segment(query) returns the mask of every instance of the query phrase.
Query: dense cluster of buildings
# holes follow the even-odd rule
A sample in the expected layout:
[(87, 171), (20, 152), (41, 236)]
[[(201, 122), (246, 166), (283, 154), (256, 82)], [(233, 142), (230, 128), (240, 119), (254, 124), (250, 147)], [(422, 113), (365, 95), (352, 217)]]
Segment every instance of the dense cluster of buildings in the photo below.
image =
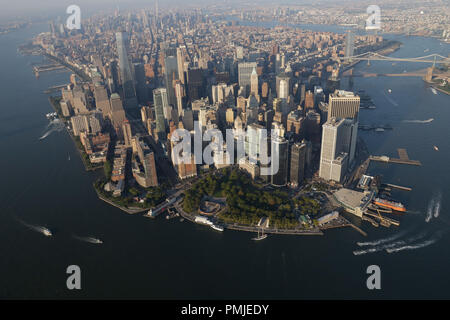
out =
[[(195, 157), (194, 143), (190, 160), (175, 164), (171, 153), (178, 142), (171, 138), (177, 128), (202, 135), (209, 130), (216, 130), (226, 137), (229, 130), (234, 133), (235, 147), (240, 143), (238, 132), (246, 134), (242, 140), (246, 154), (229, 159), (226, 154), (230, 145), (223, 141), (212, 140), (213, 166), (218, 169), (235, 163), (256, 179), (261, 179), (277, 187), (287, 186), (300, 187), (306, 176), (318, 170), (321, 179), (342, 182), (355, 157), (360, 97), (350, 92), (340, 90), (339, 71), (343, 66), (338, 58), (383, 41), (381, 37), (369, 37), (297, 30), (286, 27), (271, 29), (242, 27), (226, 21), (214, 21), (196, 11), (161, 15), (146, 11), (124, 15), (118, 12), (113, 16), (94, 17), (84, 22), (81, 32), (52, 27), (52, 33), (41, 34), (35, 40), (50, 54), (63, 59), (89, 76), (90, 81), (82, 81), (73, 75), (70, 85), (62, 90), (61, 110), (64, 116), (70, 118), (73, 134), (79, 137), (93, 163), (112, 161), (112, 173), (110, 189), (119, 194), (125, 182), (131, 180), (143, 188), (155, 187), (167, 176), (165, 170), (156, 170), (160, 160), (170, 163), (180, 179), (196, 176), (200, 170), (211, 167)], [(264, 152), (278, 159), (278, 167), (272, 172), (269, 164), (258, 157)], [(108, 148), (113, 148), (114, 159), (107, 160)], [(207, 147), (203, 142), (201, 153)]]

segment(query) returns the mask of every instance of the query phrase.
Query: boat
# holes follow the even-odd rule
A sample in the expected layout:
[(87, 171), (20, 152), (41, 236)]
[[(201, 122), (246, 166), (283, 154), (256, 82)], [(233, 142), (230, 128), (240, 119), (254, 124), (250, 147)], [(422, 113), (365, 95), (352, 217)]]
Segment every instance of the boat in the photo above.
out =
[(383, 132), (386, 130), (383, 128), (376, 128), (375, 131), (378, 132)]
[(264, 234), (264, 232), (262, 228), (261, 231), (261, 235), (258, 229), (258, 233), (257, 237), (252, 238), (252, 240), (257, 241), (259, 241), (267, 238), (267, 234)]
[(45, 236), (50, 237), (52, 236), (52, 232), (47, 228), (43, 227), (41, 227), (41, 231)]
[(97, 244), (103, 244), (103, 241), (99, 239), (90, 237), (89, 236), (88, 240), (90, 243)]
[(223, 232), (224, 230), (224, 228), (222, 226), (214, 224), (213, 225), (212, 223), (211, 228), (217, 231)]
[(437, 151), (439, 151), (439, 148), (436, 146), (434, 146), (434, 150)]
[(387, 92), (392, 93), (392, 90), (390, 89), (387, 90), (389, 91)]
[(372, 202), (376, 205), (380, 207), (387, 208), (389, 208), (395, 211), (402, 212), (406, 212), (406, 208), (405, 207), (402, 203), (392, 201), (385, 199), (377, 198)]
[(424, 50), (424, 52), (428, 52), (430, 50), (428, 48)]
[(437, 95), (438, 93), (436, 89), (432, 87), (431, 90), (433, 93), (433, 94)]

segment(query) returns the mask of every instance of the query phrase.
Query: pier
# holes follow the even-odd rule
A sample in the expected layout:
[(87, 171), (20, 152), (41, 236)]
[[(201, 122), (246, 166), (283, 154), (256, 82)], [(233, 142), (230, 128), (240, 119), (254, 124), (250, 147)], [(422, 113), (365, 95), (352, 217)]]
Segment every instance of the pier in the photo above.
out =
[(405, 191), (412, 191), (412, 188), (408, 187), (400, 186), (392, 184), (383, 184), (386, 186), (397, 189)]
[(407, 153), (406, 149), (401, 149), (401, 148), (397, 150), (399, 155), (399, 158), (391, 158), (387, 156), (371, 156), (368, 158), (372, 161), (375, 161), (388, 163), (392, 163), (410, 165), (421, 166), (422, 164), (420, 161), (416, 160), (410, 160)]

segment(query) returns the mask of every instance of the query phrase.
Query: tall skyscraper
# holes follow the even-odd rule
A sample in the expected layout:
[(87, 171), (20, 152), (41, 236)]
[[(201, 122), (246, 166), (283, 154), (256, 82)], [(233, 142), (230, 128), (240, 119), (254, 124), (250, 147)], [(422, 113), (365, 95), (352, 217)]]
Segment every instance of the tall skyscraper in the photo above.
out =
[[(290, 77), (284, 73), (281, 74), (276, 76), (276, 89), (277, 97), (287, 99), (290, 93), (291, 81)], [(280, 89), (281, 85), (282, 80), (283, 82), (283, 91), (282, 93)]]
[(359, 112), (360, 106), (360, 97), (351, 92), (341, 90), (337, 90), (332, 94), (330, 94), (329, 99), (328, 115), (328, 119), (334, 118), (343, 118), (358, 119)]
[(104, 86), (100, 85), (96, 85), (94, 88), (94, 94), (96, 105), (96, 109), (102, 112), (104, 118), (109, 117), (111, 117), (111, 109), (110, 102), (109, 100), (107, 91)]
[(154, 152), (150, 148), (145, 142), (142, 138), (138, 138), (136, 145), (137, 150), (136, 150), (139, 157), (139, 161), (142, 166), (143, 170), (140, 169), (139, 166), (133, 166), (133, 175), (136, 180), (138, 184), (145, 188), (158, 186), (158, 182)]
[(188, 69), (187, 76), (188, 96), (191, 102), (195, 100), (197, 100), (203, 97), (204, 97), (204, 91), (203, 93), (204, 83), (203, 70), (198, 68)]
[(165, 82), (167, 91), (168, 99), (168, 103), (173, 106), (176, 106), (176, 98), (174, 86), (174, 80), (178, 80), (178, 64), (176, 54), (176, 50), (172, 49), (165, 49), (165, 61), (164, 59), (165, 66)]
[(153, 97), (155, 106), (156, 126), (156, 130), (158, 135), (158, 139), (164, 141), (166, 138), (166, 120), (164, 112), (168, 107), (167, 96), (167, 92), (165, 88), (160, 88), (153, 90)]
[[(345, 49), (345, 58), (348, 58), (353, 56), (354, 54), (354, 35), (352, 31), (353, 30), (348, 30), (346, 34)], [(351, 60), (346, 60), (349, 62), (351, 62)]]
[(252, 62), (248, 63), (249, 62), (238, 63), (238, 71), (239, 85), (245, 89), (245, 96), (247, 97), (250, 93), (251, 82), (251, 78), (253, 71), (257, 67), (257, 63), (256, 62)]
[(125, 33), (121, 32), (116, 32), (116, 38), (117, 50), (119, 58), (119, 64), (120, 74), (123, 92), (123, 103), (125, 108), (135, 108), (138, 106), (137, 102), (135, 86), (126, 48), (126, 37)]
[(300, 186), (303, 182), (305, 175), (305, 171), (306, 157), (307, 147), (306, 143), (296, 143), (291, 146), (290, 159), (290, 175), (289, 180), (292, 186)]
[(254, 67), (251, 76), (251, 87), (250, 94), (252, 94), (256, 96), (259, 94), (259, 89), (258, 76), (256, 71), (256, 67), (255, 69)]
[[(332, 118), (323, 125), (322, 140), (319, 176), (326, 180), (331, 180), (341, 183), (347, 171), (349, 161), (349, 151), (351, 147), (351, 143), (352, 137), (348, 130), (353, 127), (347, 125), (349, 120)], [(356, 143), (356, 136), (354, 138)]]
[(271, 183), (273, 186), (280, 187), (287, 185), (288, 173), (288, 160), (289, 142), (282, 136), (277, 137), (272, 137), (271, 144), (271, 158), (273, 163), (274, 157), (278, 157), (278, 169), (279, 170), (275, 171), (276, 167), (272, 167)]

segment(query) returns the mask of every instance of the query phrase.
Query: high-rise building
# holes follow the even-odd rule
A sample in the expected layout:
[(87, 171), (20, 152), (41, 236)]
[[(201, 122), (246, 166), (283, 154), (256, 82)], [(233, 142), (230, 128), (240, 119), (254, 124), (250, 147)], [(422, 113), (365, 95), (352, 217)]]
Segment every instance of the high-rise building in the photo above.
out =
[(183, 115), (183, 111), (185, 104), (184, 97), (185, 99), (185, 89), (183, 84), (180, 80), (176, 80), (175, 83), (175, 94), (177, 103), (176, 104), (177, 115), (178, 117)]
[(133, 177), (137, 180), (138, 184), (145, 188), (153, 187), (158, 186), (158, 181), (156, 169), (155, 157), (154, 153), (143, 139), (139, 138), (136, 144), (138, 159), (133, 165)]
[(110, 119), (111, 115), (111, 108), (109, 98), (108, 99), (108, 94), (106, 88), (102, 85), (96, 85), (94, 88), (94, 96), (96, 104), (96, 109), (102, 112), (104, 118), (109, 117)]
[[(291, 81), (290, 77), (286, 74), (282, 73), (276, 76), (276, 89), (277, 97), (280, 98), (287, 99), (290, 93)], [(282, 87), (283, 85), (282, 90), (280, 90), (281, 84), (281, 82), (283, 82)]]
[(305, 99), (304, 106), (305, 109), (313, 109), (314, 107), (314, 93), (309, 90), (308, 90), (305, 95)]
[(305, 175), (305, 169), (306, 159), (307, 147), (306, 143), (296, 143), (291, 146), (290, 159), (290, 172), (289, 181), (291, 185), (295, 187), (300, 186), (303, 182)]
[(177, 62), (178, 74), (178, 78), (184, 86), (185, 82), (185, 68), (184, 70), (185, 61), (184, 50), (185, 52), (186, 48), (185, 46), (179, 46), (181, 47), (177, 48)]
[(168, 49), (165, 52), (164, 66), (165, 70), (165, 82), (167, 91), (168, 99), (168, 103), (173, 106), (176, 106), (176, 98), (174, 85), (174, 81), (178, 79), (178, 71), (177, 58), (175, 54), (174, 50)]
[(120, 97), (117, 93), (113, 93), (110, 98), (111, 111), (111, 115), (112, 123), (118, 133), (121, 131), (122, 125), (123, 122), (127, 119), (125, 113), (123, 106), (122, 101)]
[(243, 87), (244, 89), (245, 97), (246, 97), (250, 94), (251, 84), (251, 79), (253, 71), (257, 67), (257, 63), (255, 62), (243, 62), (238, 64), (238, 70), (239, 86)]
[(340, 119), (332, 118), (323, 125), (322, 141), (320, 163), (319, 176), (326, 180), (332, 180), (340, 183), (344, 177), (348, 166), (348, 156), (349, 144), (346, 123), (346, 119)]
[(279, 81), (279, 98), (282, 99), (287, 99), (289, 95), (289, 85), (287, 80), (283, 79)]
[[(354, 54), (354, 35), (351, 29), (346, 32), (345, 51), (345, 58), (349, 58), (353, 56)], [(351, 60), (346, 60), (349, 62), (351, 62)]]
[(116, 38), (117, 50), (119, 58), (119, 62), (120, 76), (122, 85), (123, 95), (123, 104), (126, 109), (131, 108), (135, 108), (138, 106), (137, 102), (135, 86), (126, 48), (126, 37), (125, 33), (121, 32), (116, 32)]
[(132, 66), (134, 66), (134, 71), (136, 82), (136, 92), (137, 98), (140, 104), (147, 104), (149, 101), (148, 87), (147, 87), (145, 71), (145, 67), (143, 63), (136, 63)]
[(123, 122), (122, 127), (123, 134), (124, 138), (125, 146), (129, 148), (130, 146), (131, 148), (131, 143), (132, 135), (131, 126), (128, 120), (127, 120)]
[(259, 90), (258, 75), (256, 71), (256, 68), (254, 68), (251, 75), (251, 87), (250, 94), (257, 96), (259, 95)]
[(156, 129), (158, 135), (158, 139), (164, 141), (166, 138), (166, 119), (164, 110), (168, 107), (167, 96), (167, 90), (164, 88), (159, 88), (154, 90), (153, 91), (153, 98), (155, 106)]
[(334, 118), (343, 118), (358, 119), (359, 112), (360, 106), (360, 97), (356, 95), (352, 92), (342, 90), (338, 90), (331, 94), (330, 93), (329, 100), (328, 115), (328, 119)]
[(287, 124), (286, 128), (287, 132), (293, 134), (294, 138), (298, 140), (299, 139), (300, 139), (303, 133), (303, 127), (304, 119), (300, 110), (296, 110), (290, 112), (287, 118)]
[(195, 100), (201, 99), (204, 95), (203, 89), (204, 87), (204, 81), (203, 70), (198, 68), (188, 69), (187, 76), (188, 96), (191, 102)]
[(271, 185), (278, 187), (286, 186), (288, 177), (288, 164), (289, 142), (285, 138), (281, 136), (272, 137), (271, 144), (271, 158), (272, 164), (277, 157), (278, 161), (278, 169), (276, 166), (272, 166)]

